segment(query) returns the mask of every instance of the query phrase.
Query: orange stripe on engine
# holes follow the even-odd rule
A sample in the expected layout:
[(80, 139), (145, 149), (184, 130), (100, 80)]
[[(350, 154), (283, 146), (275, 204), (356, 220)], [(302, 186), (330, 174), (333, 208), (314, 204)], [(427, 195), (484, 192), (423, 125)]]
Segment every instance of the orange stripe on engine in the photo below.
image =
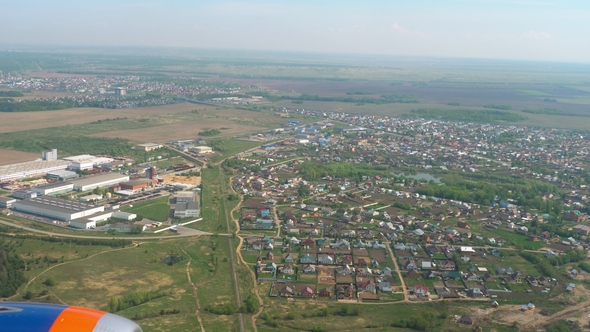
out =
[(101, 311), (77, 307), (68, 307), (58, 316), (49, 331), (50, 332), (92, 332), (96, 324), (105, 313)]

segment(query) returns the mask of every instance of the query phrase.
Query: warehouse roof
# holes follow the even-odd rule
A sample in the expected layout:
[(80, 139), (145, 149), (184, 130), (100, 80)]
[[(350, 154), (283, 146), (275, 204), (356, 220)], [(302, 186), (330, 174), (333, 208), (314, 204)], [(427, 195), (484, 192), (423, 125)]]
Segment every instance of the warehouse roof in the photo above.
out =
[(14, 203), (14, 207), (23, 206), (27, 206), (39, 208), (60, 213), (67, 213), (71, 214), (95, 208), (98, 206), (83, 203), (56, 198), (48, 196), (43, 196), (30, 199), (19, 201)]
[(146, 179), (139, 179), (135, 180), (131, 180), (123, 183), (122, 184), (130, 185), (133, 186), (143, 184), (149, 184), (153, 181)]
[(62, 182), (57, 182), (49, 183), (33, 187), (35, 189), (49, 189), (58, 188), (69, 185), (72, 185), (72, 183), (68, 181), (64, 181)]
[(189, 202), (185, 203), (177, 203), (175, 206), (175, 211), (197, 210), (200, 209), (200, 204), (197, 202)]
[(7, 175), (22, 172), (37, 170), (42, 170), (48, 168), (60, 166), (66, 166), (72, 164), (67, 161), (60, 160), (50, 161), (38, 160), (34, 161), (14, 164), (0, 166), (0, 175)]
[(0, 196), (0, 202), (16, 202), (16, 199), (13, 198)]
[(128, 177), (119, 173), (104, 173), (102, 174), (85, 177), (80, 179), (71, 181), (75, 186), (79, 186), (79, 187), (83, 186), (92, 185), (92, 184), (97, 183), (109, 181), (113, 180), (122, 179), (122, 181), (124, 181), (129, 178)]

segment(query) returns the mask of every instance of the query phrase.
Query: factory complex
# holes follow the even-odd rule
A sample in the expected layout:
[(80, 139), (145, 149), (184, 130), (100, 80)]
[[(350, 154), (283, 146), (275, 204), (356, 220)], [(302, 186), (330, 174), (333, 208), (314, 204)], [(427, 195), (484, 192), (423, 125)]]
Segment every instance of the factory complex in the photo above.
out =
[(43, 175), (51, 173), (54, 178), (60, 178), (64, 180), (77, 177), (73, 173), (64, 173), (65, 169), (77, 171), (90, 170), (95, 166), (112, 163), (115, 159), (104, 157), (97, 157), (90, 155), (83, 155), (67, 157), (57, 160), (57, 149), (42, 152), (42, 158), (34, 161), (13, 164), (0, 166), (0, 182), (22, 179), (24, 178)]
[(104, 207), (56, 198), (48, 196), (44, 196), (18, 201), (12, 203), (12, 209), (23, 212), (38, 215), (43, 217), (65, 221), (69, 221), (89, 216), (104, 211)]
[(73, 185), (73, 189), (79, 191), (85, 191), (92, 190), (98, 188), (106, 187), (123, 182), (129, 181), (129, 176), (118, 173), (105, 173), (97, 175), (90, 176), (71, 181)]
[(42, 175), (52, 171), (65, 170), (71, 163), (70, 161), (60, 160), (38, 160), (34, 161), (0, 166), (0, 182), (25, 178), (38, 175)]

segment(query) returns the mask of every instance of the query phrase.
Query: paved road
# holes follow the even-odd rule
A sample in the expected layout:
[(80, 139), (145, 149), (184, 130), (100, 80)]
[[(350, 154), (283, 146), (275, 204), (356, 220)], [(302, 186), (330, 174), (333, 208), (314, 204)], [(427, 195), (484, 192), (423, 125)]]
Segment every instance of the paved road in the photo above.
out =
[[(202, 235), (212, 235), (212, 233), (205, 232), (181, 226), (177, 228), (180, 234), (171, 236), (162, 236), (140, 237), (136, 236), (120, 237), (116, 236), (111, 238), (119, 239), (137, 240), (139, 241), (150, 240), (171, 239), (183, 237), (190, 237)], [(59, 237), (77, 238), (96, 239), (112, 239), (108, 237), (102, 236), (77, 235), (65, 234), (52, 232), (40, 230), (24, 226), (18, 225), (0, 219), (0, 224), (29, 231), (32, 232), (47, 235)], [(228, 235), (226, 234), (218, 234), (221, 235)]]

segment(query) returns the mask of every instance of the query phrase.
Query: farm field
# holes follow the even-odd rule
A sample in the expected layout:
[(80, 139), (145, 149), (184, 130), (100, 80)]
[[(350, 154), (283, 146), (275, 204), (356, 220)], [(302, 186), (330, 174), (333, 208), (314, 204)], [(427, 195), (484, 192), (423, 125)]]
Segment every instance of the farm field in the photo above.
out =
[(30, 161), (41, 158), (41, 153), (37, 154), (24, 152), (8, 149), (0, 149), (0, 166), (5, 165)]
[(157, 115), (161, 116), (187, 112), (195, 109), (202, 110), (206, 108), (202, 105), (186, 104), (178, 104), (162, 106), (124, 109), (125, 110), (115, 109), (77, 108), (53, 111), (31, 112), (26, 112), (26, 114), (21, 112), (12, 113), (0, 112), (0, 133), (4, 133), (22, 131), (61, 126), (82, 124), (101, 120), (126, 117), (129, 118), (142, 118)]

